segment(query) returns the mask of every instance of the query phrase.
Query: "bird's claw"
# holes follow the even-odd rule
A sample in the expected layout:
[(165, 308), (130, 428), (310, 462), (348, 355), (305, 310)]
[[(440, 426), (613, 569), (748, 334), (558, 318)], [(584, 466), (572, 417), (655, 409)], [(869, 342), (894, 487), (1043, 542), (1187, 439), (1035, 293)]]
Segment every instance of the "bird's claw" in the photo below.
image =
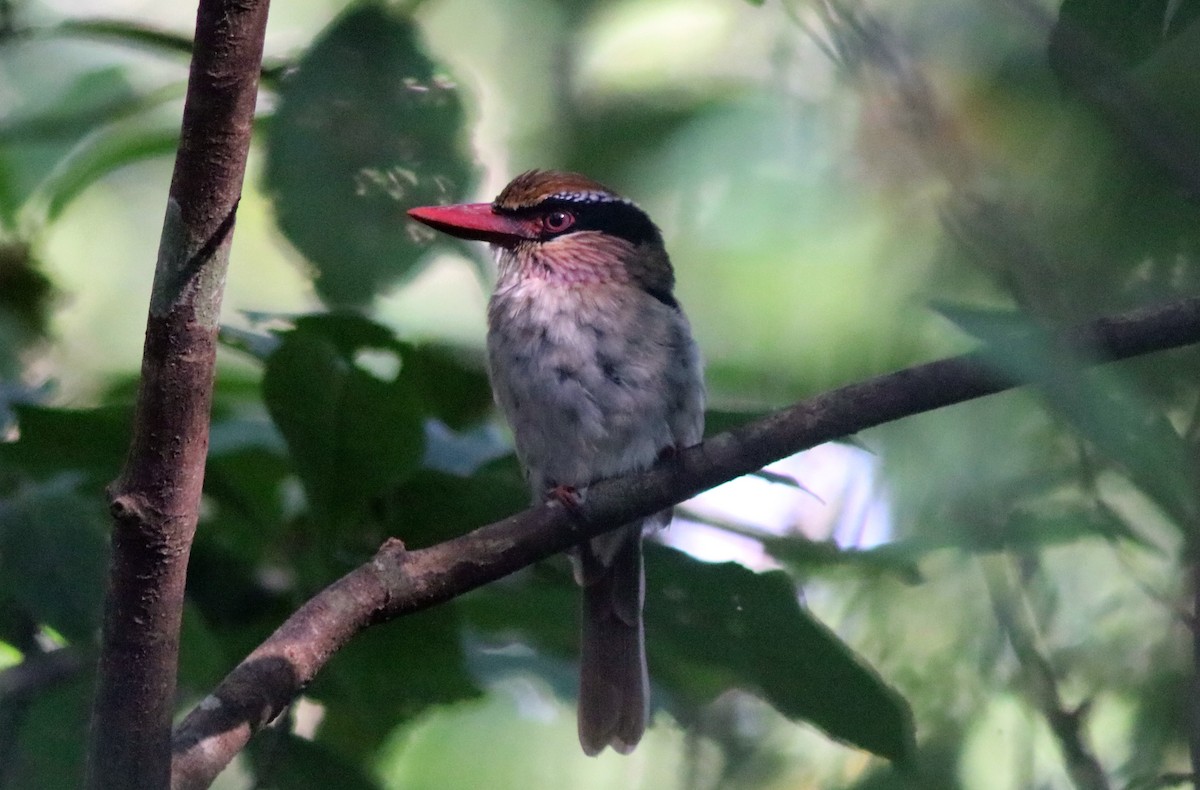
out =
[(577, 517), (581, 516), (582, 497), (578, 490), (572, 486), (560, 484), (556, 484), (547, 491), (546, 496), (547, 501), (555, 501), (559, 503), (573, 515)]

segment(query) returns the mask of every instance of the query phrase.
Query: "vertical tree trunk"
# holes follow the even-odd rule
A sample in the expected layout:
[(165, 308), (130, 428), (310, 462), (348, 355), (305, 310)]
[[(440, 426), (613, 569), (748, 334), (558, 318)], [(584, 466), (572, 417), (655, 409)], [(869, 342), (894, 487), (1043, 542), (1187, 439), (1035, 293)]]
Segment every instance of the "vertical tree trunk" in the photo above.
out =
[(88, 752), (88, 787), (97, 790), (169, 786), (171, 722), (186, 568), (197, 520), (206, 457), (218, 318), (230, 244), (250, 140), (269, 0), (200, 0), (180, 142), (167, 205), (150, 305), (132, 444), (123, 472), (109, 490), (114, 521), (110, 574)]

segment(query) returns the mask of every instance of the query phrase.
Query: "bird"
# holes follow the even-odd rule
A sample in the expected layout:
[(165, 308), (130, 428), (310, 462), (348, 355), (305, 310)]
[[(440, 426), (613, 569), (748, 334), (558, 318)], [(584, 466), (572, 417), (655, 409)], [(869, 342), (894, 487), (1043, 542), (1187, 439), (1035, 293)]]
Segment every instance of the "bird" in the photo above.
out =
[[(407, 211), (413, 219), (457, 238), (489, 242), (497, 259), (497, 280), (486, 311), (488, 372), (495, 399), (512, 430), (516, 454), (527, 475), (536, 504), (552, 497), (577, 506), (590, 483), (646, 468), (702, 440), (705, 396), (701, 357), (686, 315), (674, 295), (674, 273), (660, 230), (639, 206), (584, 174), (534, 169), (516, 176), (492, 202), (419, 207)], [(643, 737), (650, 711), (643, 617), (645, 586), (642, 540), (644, 531), (665, 527), (672, 515), (668, 510), (580, 544), (570, 552), (576, 581), (582, 589), (578, 733), (583, 752), (594, 757), (610, 745), (618, 753), (629, 754)]]

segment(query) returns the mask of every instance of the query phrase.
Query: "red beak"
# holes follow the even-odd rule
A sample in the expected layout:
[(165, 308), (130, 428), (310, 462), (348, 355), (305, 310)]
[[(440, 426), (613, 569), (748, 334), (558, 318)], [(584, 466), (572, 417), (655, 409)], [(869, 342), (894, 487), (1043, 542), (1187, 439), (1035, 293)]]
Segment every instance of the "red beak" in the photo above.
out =
[(495, 212), (491, 203), (476, 203), (412, 208), (407, 212), (410, 217), (434, 229), (462, 239), (483, 241), (502, 246), (511, 246), (521, 239), (535, 238), (535, 234), (526, 225), (516, 218)]

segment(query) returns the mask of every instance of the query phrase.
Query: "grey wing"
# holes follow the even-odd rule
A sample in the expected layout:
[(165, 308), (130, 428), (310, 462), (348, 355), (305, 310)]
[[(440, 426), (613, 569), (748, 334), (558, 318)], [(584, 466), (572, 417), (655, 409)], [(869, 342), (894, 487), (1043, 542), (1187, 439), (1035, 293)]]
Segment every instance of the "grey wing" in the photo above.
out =
[(680, 309), (675, 327), (675, 352), (683, 363), (672, 368), (668, 384), (673, 402), (670, 412), (671, 432), (677, 447), (688, 447), (699, 443), (703, 437), (704, 425), (705, 391), (702, 360), (698, 347), (692, 338), (690, 326), (685, 316)]

